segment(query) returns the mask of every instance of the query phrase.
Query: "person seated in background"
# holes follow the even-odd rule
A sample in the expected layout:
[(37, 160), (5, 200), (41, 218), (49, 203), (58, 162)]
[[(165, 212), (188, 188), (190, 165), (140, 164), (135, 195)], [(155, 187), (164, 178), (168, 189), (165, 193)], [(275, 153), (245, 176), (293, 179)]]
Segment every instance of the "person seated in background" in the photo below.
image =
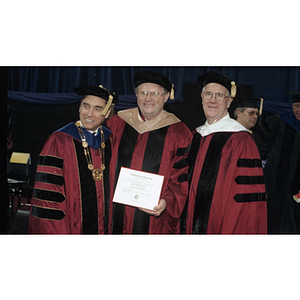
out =
[[(234, 118), (250, 132), (256, 144), (260, 154), (262, 161), (262, 166), (265, 166), (268, 153), (268, 140), (271, 138), (266, 129), (266, 132), (263, 131), (261, 126), (255, 126), (258, 124), (259, 118), (262, 114), (262, 110), (263, 100), (262, 98), (244, 97), (245, 98), (238, 98), (234, 99), (234, 104), (236, 108), (234, 110)], [(257, 104), (260, 100), (260, 105)]]
[(251, 129), (255, 126), (259, 117), (261, 113), (258, 108), (258, 101), (260, 100), (262, 106), (262, 99), (255, 98), (251, 98), (247, 97), (247, 98), (234, 99), (237, 101), (237, 107), (234, 112), (234, 115), (235, 119), (249, 131), (252, 133)]

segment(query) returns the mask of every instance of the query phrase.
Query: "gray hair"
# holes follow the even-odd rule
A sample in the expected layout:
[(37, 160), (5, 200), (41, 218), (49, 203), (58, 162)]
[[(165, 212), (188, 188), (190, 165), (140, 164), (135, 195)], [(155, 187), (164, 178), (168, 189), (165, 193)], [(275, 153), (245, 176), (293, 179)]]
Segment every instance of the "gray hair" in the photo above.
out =
[(242, 113), (247, 109), (244, 107), (237, 107), (234, 111), (234, 118), (237, 119), (237, 110), (240, 110), (241, 114)]

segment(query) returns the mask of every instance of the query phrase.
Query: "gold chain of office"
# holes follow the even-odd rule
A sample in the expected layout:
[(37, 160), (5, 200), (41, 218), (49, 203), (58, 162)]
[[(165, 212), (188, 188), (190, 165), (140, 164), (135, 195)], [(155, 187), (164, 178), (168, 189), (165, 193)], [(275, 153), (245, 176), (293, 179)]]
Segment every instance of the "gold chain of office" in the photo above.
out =
[(104, 152), (105, 146), (103, 129), (101, 125), (99, 126), (101, 137), (101, 147), (100, 151), (101, 159), (101, 169), (95, 168), (95, 170), (92, 161), (91, 155), (88, 143), (87, 144), (86, 138), (82, 129), (80, 122), (79, 121), (74, 124), (76, 125), (81, 139), (84, 152), (88, 166), (88, 169), (92, 172), (92, 176), (95, 181), (100, 181), (103, 177), (103, 172), (105, 169), (105, 163), (104, 165), (105, 157), (105, 150)]

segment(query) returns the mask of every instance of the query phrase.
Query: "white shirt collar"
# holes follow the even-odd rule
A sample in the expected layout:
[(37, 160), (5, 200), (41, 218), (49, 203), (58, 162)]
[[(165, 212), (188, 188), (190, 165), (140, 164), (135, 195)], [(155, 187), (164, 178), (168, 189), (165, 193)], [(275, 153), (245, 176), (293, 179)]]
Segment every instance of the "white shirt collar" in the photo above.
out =
[[(87, 130), (89, 132), (93, 135), (97, 135), (98, 131), (99, 131), (99, 127), (98, 126), (97, 130), (93, 131)], [(85, 128), (84, 127), (82, 124), (80, 120), (79, 120), (81, 127)]]
[(208, 124), (207, 120), (204, 125), (197, 127), (196, 130), (203, 137), (213, 133), (220, 132), (230, 132), (247, 131), (247, 129), (234, 119), (230, 118), (230, 117), (228, 112), (227, 115), (218, 121), (212, 124)]

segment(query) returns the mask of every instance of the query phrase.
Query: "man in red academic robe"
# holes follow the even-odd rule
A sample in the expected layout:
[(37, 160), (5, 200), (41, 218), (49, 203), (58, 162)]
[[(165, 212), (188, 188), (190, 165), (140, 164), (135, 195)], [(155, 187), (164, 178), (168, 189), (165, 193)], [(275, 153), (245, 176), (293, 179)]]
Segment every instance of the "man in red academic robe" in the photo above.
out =
[(267, 233), (267, 205), (265, 197), (265, 188), (263, 172), (259, 152), (253, 139), (245, 127), (229, 117), (228, 110), (236, 91), (235, 83), (230, 81), (226, 76), (212, 72), (208, 72), (198, 77), (197, 83), (203, 88), (201, 93), (202, 103), (207, 122), (196, 129), (188, 159), (190, 164), (189, 175), (189, 194), (186, 206), (181, 221), (181, 232), (189, 234), (248, 234)]
[(187, 163), (185, 159), (187, 155), (187, 148), (191, 140), (192, 135), (188, 127), (175, 116), (163, 110), (164, 104), (173, 93), (173, 86), (165, 75), (155, 72), (144, 71), (134, 77), (138, 107), (122, 111), (106, 122), (112, 133), (112, 156), (110, 172), (112, 189), (114, 188), (118, 178), (121, 166), (137, 170), (164, 175), (164, 180), (159, 203), (152, 210), (116, 203), (111, 203), (110, 220), (110, 232), (114, 234), (158, 234), (179, 233), (178, 222), (185, 203), (188, 189), (187, 176)]
[(29, 220), (29, 232), (45, 234), (97, 234), (108, 232), (109, 188), (109, 180), (108, 167), (111, 154), (110, 131), (101, 125), (110, 113), (110, 106), (118, 100), (117, 96), (101, 86), (87, 86), (73, 89), (82, 98), (79, 110), (79, 121), (70, 123), (52, 134), (47, 140), (39, 156), (35, 181), (31, 210)]

